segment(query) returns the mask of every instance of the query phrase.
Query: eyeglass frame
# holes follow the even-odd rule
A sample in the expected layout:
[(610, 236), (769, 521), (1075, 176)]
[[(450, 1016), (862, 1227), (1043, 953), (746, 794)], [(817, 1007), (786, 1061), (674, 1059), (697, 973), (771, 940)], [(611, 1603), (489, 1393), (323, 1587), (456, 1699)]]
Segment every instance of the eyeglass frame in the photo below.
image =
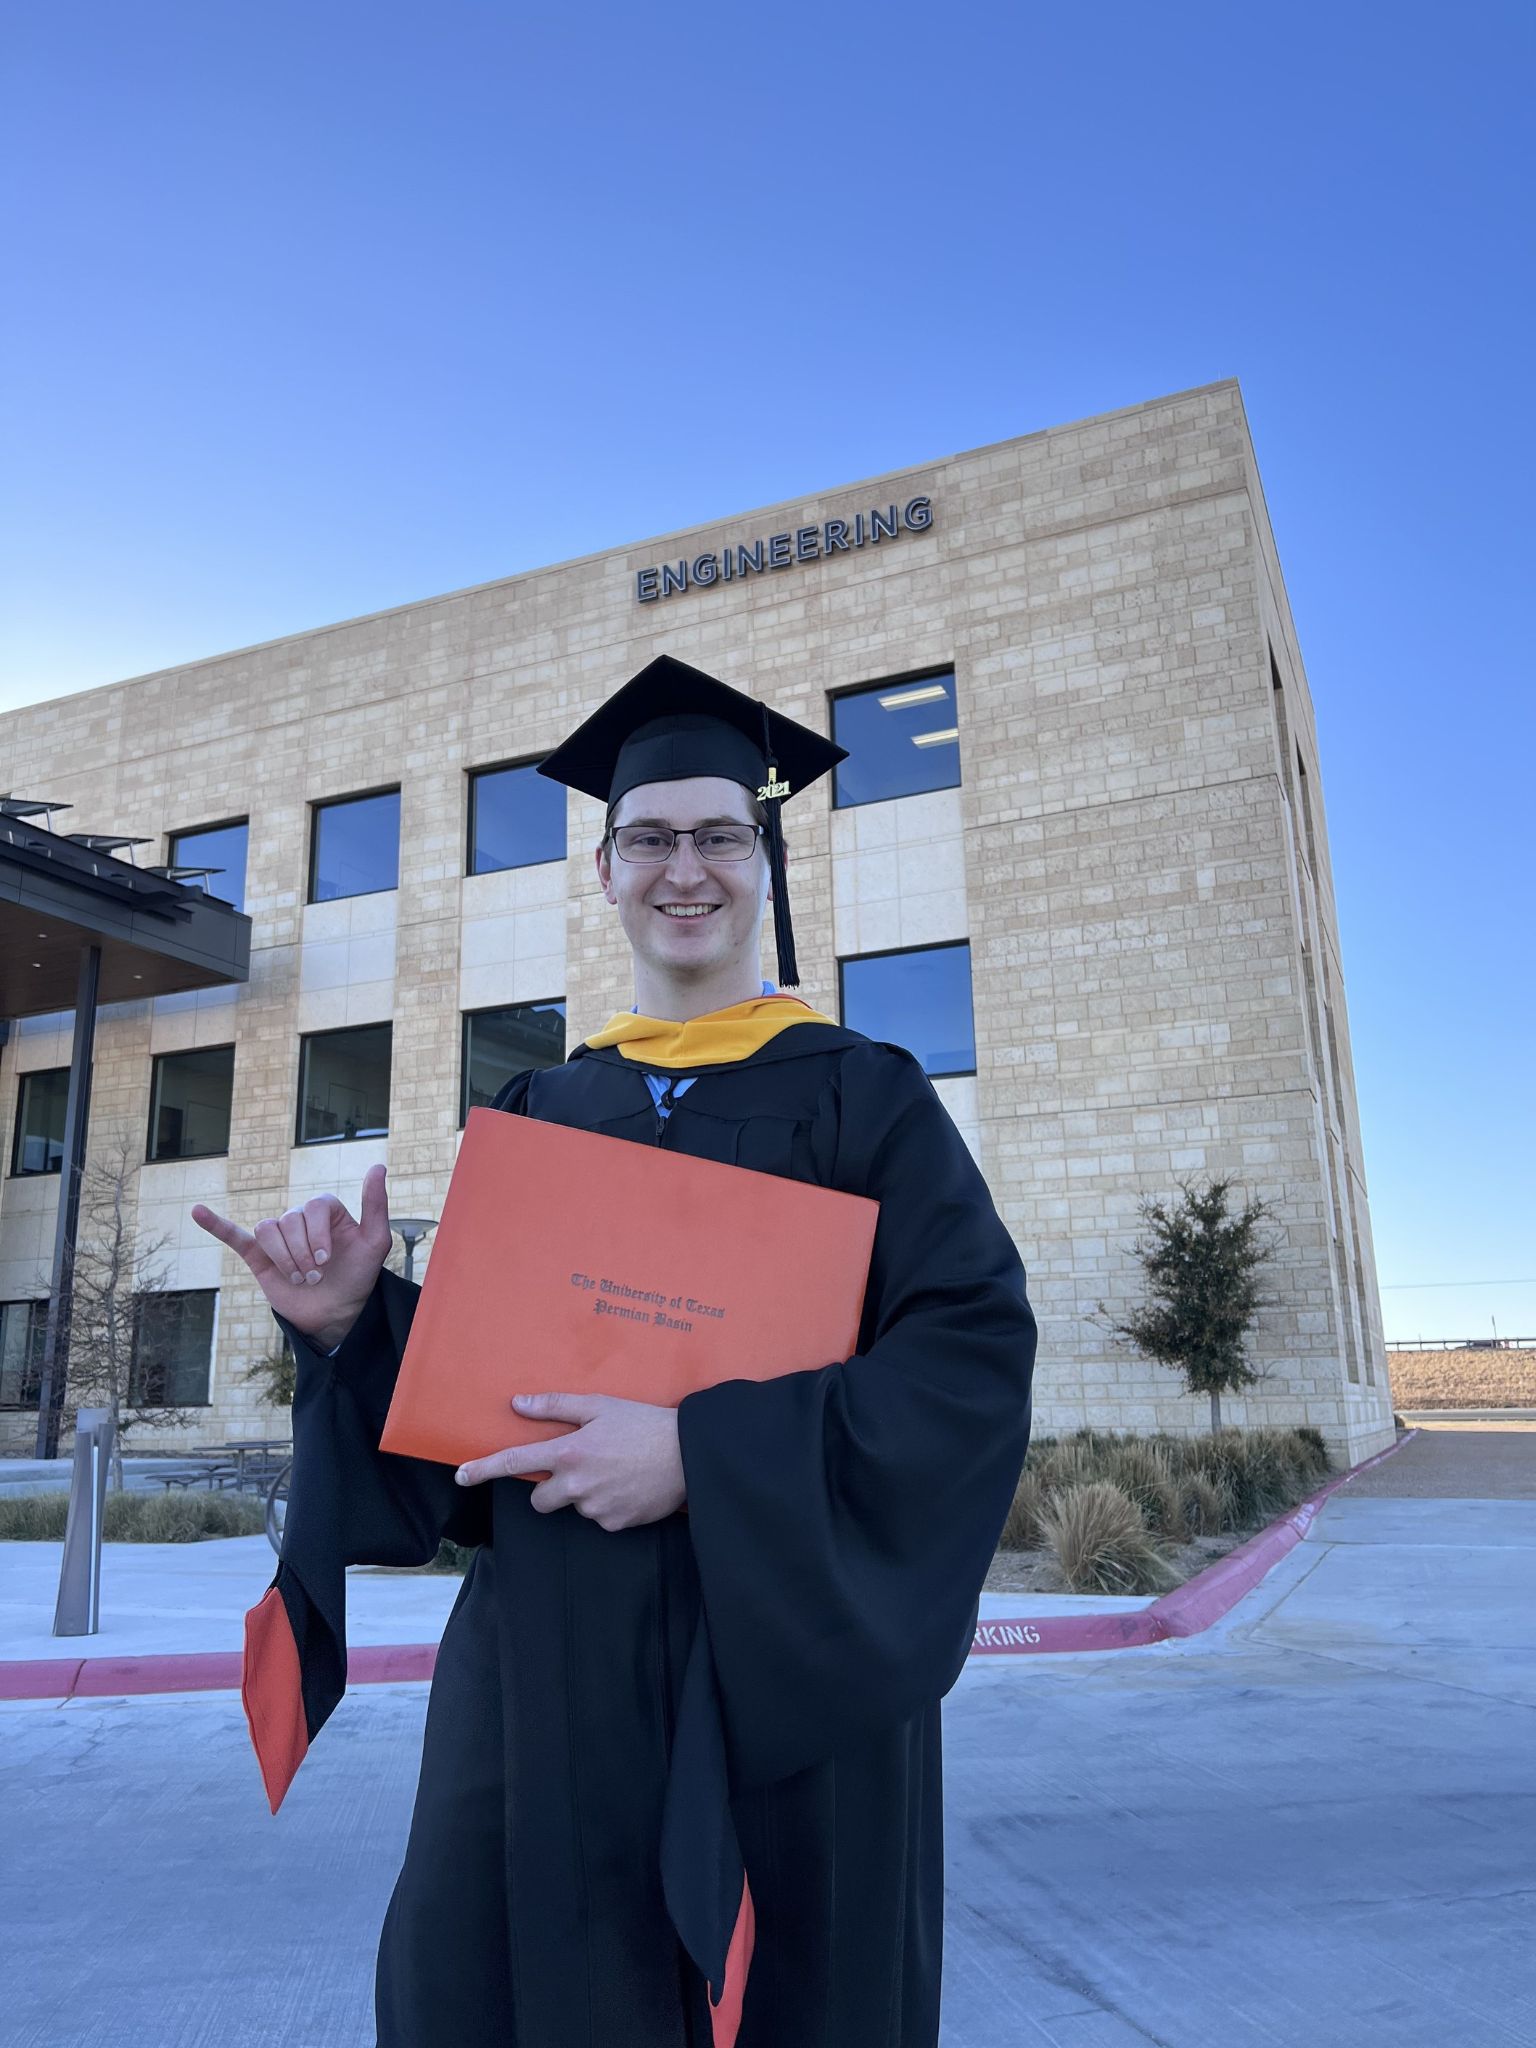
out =
[[(678, 842), (682, 836), (694, 837), (696, 856), (706, 864), (740, 865), (750, 861), (767, 829), (764, 825), (741, 820), (715, 820), (695, 828), (676, 828), (658, 825), (609, 825), (605, 836), (615, 855), (630, 865), (664, 865), (676, 851)], [(751, 851), (739, 857), (712, 860), (697, 847), (697, 833), (719, 829), (727, 823), (732, 829), (749, 830), (755, 836)], [(617, 843), (616, 833), (627, 828), (671, 833), (671, 843), (666, 852), (653, 860), (636, 860), (621, 851)]]

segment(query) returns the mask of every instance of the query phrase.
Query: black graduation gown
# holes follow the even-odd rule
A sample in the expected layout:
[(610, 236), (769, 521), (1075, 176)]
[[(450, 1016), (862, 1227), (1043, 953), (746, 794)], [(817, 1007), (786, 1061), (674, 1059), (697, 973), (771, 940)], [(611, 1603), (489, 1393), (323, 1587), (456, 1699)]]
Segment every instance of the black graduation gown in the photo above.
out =
[[(276, 1592), (297, 1646), (304, 1740), (317, 1734), (344, 1684), (344, 1563), (426, 1561), (442, 1535), (479, 1546), (444, 1634), (433, 1681), (410, 1841), (379, 1944), (377, 2011), (380, 2048), (706, 2048), (746, 1867), (757, 1923), (736, 2048), (931, 2048), (938, 2035), (943, 1889), (939, 1702), (965, 1663), (983, 1582), (1024, 1459), (1036, 1333), (1019, 1257), (968, 1149), (912, 1056), (836, 1026), (797, 1022), (743, 1061), (702, 1067), (663, 1123), (638, 1063), (607, 1047), (513, 1079), (494, 1107), (875, 1197), (881, 1204), (857, 1354), (768, 1382), (731, 1381), (686, 1398), (678, 1413), (688, 1508), (654, 1525), (610, 1533), (570, 1508), (539, 1515), (522, 1478), (459, 1489), (449, 1468), (376, 1450), (418, 1290), (386, 1271), (334, 1361), (296, 1335), (295, 1468)], [(794, 1314), (795, 1274), (783, 1274), (782, 1313)]]

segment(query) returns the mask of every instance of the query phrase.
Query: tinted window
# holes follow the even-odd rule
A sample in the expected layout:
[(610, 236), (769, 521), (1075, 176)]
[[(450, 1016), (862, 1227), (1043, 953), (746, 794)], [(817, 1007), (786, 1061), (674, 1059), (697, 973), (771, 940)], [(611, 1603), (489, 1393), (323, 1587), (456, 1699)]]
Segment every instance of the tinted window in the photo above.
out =
[(172, 835), (170, 861), (173, 865), (223, 870), (203, 878), (189, 878), (187, 886), (202, 887), (208, 893), (240, 910), (244, 909), (248, 837), (248, 823), (242, 822)]
[(386, 1023), (319, 1034), (304, 1039), (301, 1049), (300, 1102), (297, 1142), (303, 1144), (387, 1135), (388, 1122), (392, 1027)]
[(235, 1048), (227, 1046), (195, 1049), (158, 1056), (153, 1065), (150, 1130), (147, 1157), (151, 1160), (184, 1159), (228, 1152)]
[(36, 1409), (39, 1405), (47, 1300), (0, 1302), (0, 1409)]
[(479, 873), (564, 859), (566, 855), (566, 788), (539, 773), (533, 764), (475, 773), (470, 781), (470, 838), (468, 872)]
[(850, 753), (834, 770), (834, 805), (845, 807), (959, 785), (961, 781), (954, 676), (950, 672), (904, 682), (875, 685), (832, 699), (832, 738)]
[(930, 1076), (972, 1073), (976, 1068), (969, 944), (962, 944), (847, 959), (840, 963), (842, 1022), (874, 1039), (901, 1045), (917, 1056)]
[(461, 1127), (471, 1107), (486, 1106), (512, 1076), (530, 1068), (543, 1068), (562, 1062), (565, 1056), (565, 1002), (561, 999), (510, 1006), (465, 1015), (460, 1120)]
[(42, 1174), (61, 1171), (69, 1071), (68, 1067), (30, 1072), (20, 1076), (17, 1116), (11, 1170), (14, 1175)]
[(399, 790), (318, 806), (314, 808), (310, 901), (325, 901), (398, 887)]
[(151, 1407), (201, 1406), (209, 1402), (214, 1314), (217, 1290), (145, 1292), (137, 1296), (128, 1396), (133, 1405)]

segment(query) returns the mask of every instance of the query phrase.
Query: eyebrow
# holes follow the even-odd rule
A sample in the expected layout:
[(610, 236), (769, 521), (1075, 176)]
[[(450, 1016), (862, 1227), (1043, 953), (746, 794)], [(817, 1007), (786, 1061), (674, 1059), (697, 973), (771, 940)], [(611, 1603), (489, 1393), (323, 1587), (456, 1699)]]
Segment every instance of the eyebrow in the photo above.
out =
[[(695, 829), (701, 829), (707, 826), (725, 824), (747, 827), (754, 822), (735, 816), (723, 814), (700, 819)], [(677, 830), (669, 820), (656, 816), (644, 816), (621, 821), (626, 825), (659, 826), (669, 830)]]

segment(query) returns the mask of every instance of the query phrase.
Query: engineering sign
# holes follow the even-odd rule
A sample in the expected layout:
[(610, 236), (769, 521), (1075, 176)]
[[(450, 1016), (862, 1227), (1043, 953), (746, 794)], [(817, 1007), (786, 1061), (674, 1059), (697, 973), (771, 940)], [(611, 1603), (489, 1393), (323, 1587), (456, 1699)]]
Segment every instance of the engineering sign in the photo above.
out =
[(899, 507), (895, 504), (856, 514), (852, 520), (836, 519), (783, 532), (746, 544), (735, 544), (694, 557), (643, 569), (636, 574), (636, 598), (641, 603), (656, 602), (692, 588), (707, 587), (827, 558), (840, 552), (857, 550), (898, 538), (902, 532), (925, 532), (934, 522), (932, 499), (922, 495)]

